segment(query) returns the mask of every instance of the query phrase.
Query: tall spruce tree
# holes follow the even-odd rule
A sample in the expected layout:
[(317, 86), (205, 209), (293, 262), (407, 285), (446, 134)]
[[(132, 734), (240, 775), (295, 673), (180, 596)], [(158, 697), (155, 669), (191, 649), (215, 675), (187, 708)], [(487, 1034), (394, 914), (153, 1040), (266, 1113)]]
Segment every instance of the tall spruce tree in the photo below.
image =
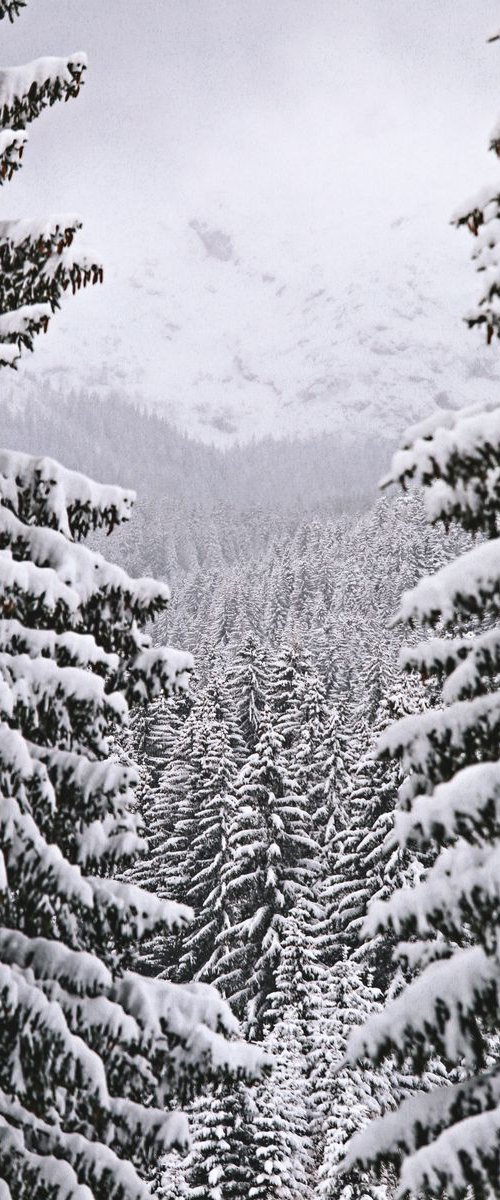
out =
[[(134, 776), (131, 768), (110, 756), (112, 734), (127, 721), (128, 707), (186, 687), (192, 664), (190, 656), (171, 649), (153, 649), (143, 628), (168, 605), (168, 588), (149, 579), (135, 580), (81, 543), (96, 528), (108, 532), (131, 515), (134, 493), (100, 485), (47, 459), (6, 450), (0, 452), (0, 1175), (4, 1200), (66, 1200), (93, 1196), (97, 1200), (146, 1200), (159, 1156), (169, 1148), (187, 1145), (187, 1122), (177, 1106), (209, 1080), (255, 1072), (256, 1053), (232, 1039), (236, 1026), (226, 1006), (210, 988), (173, 989), (169, 984), (142, 978), (133, 969), (142, 940), (157, 929), (185, 924), (190, 911), (111, 878), (130, 864), (141, 845), (133, 806)], [(68, 284), (74, 288), (101, 275), (99, 266), (75, 256), (70, 245), (80, 221), (58, 218), (47, 221), (4, 222), (0, 228), (0, 362), (11, 366), (46, 322)], [(45, 60), (1, 74), (1, 179), (9, 179), (26, 142), (25, 127), (48, 103), (78, 93), (86, 62), (80, 54), (67, 60)], [(0, 17), (13, 19), (24, 4), (0, 4)]]
[(229, 683), (237, 723), (245, 756), (254, 751), (258, 740), (262, 713), (269, 697), (270, 683), (270, 655), (267, 646), (253, 633), (249, 633), (241, 644), (234, 647), (230, 670)]
[(399, 763), (377, 759), (376, 748), (383, 732), (395, 717), (422, 708), (421, 699), (414, 686), (398, 682), (393, 683), (386, 677), (384, 684), (380, 685), (380, 696), (372, 727), (367, 727), (363, 717), (354, 731), (353, 745), (367, 748), (352, 776), (348, 802), (344, 807), (344, 821), (328, 840), (326, 845), (328, 870), (323, 886), (326, 914), (325, 926), (327, 933), (325, 946), (328, 962), (342, 954), (344, 950), (370, 960), (376, 984), (382, 994), (386, 995), (395, 971), (392, 956), (395, 941), (387, 935), (362, 942), (362, 928), (368, 907), (373, 901), (387, 897), (418, 874), (418, 863), (391, 842), (390, 838), (402, 775)]
[[(498, 1053), (500, 986), (500, 875), (500, 766), (498, 755), (500, 728), (500, 633), (497, 626), (500, 588), (500, 409), (478, 406), (432, 419), (410, 433), (404, 448), (394, 459), (390, 479), (405, 485), (411, 480), (425, 486), (429, 519), (447, 526), (453, 522), (481, 536), (472, 548), (403, 595), (398, 618), (407, 625), (437, 626), (437, 635), (404, 653), (404, 664), (442, 681), (442, 708), (401, 720), (383, 736), (380, 754), (400, 759), (409, 776), (395, 824), (395, 841), (403, 847), (416, 844), (433, 857), (423, 882), (375, 905), (368, 919), (368, 933), (389, 931), (404, 940), (401, 946), (416, 978), (384, 1011), (351, 1037), (347, 1055), (352, 1063), (367, 1056), (377, 1062), (388, 1056), (420, 1073), (436, 1051), (450, 1071), (459, 1068), (459, 1081), (406, 1100), (398, 1110), (353, 1140), (346, 1165), (394, 1161), (400, 1173), (400, 1193), (482, 1197), (499, 1194), (500, 1128), (500, 1071)], [(482, 296), (467, 318), (469, 325), (486, 325), (488, 342), (500, 334), (498, 252), (500, 193), (498, 187), (485, 189), (458, 212), (455, 223), (468, 226), (476, 238), (474, 255), (483, 279)], [(490, 142), (496, 153), (500, 144), (497, 128)]]
[(255, 750), (241, 770), (234, 789), (234, 807), (229, 834), (230, 857), (224, 880), (228, 904), (233, 915), (231, 925), (220, 938), (221, 955), (218, 968), (218, 982), (227, 997), (231, 998), (253, 1036), (262, 1036), (276, 982), (288, 916), (302, 895), (308, 892), (316, 870), (317, 848), (312, 835), (312, 823), (306, 800), (289, 773), (284, 757), (283, 742), (273, 729), (269, 716), (265, 711), (260, 737)]
[[(256, 1118), (254, 1090), (240, 1083), (229, 1088), (219, 1085), (211, 1094), (199, 1102), (193, 1116), (193, 1148), (185, 1163), (184, 1176), (184, 1190), (179, 1192), (192, 1200), (241, 1200), (252, 1195), (252, 1188), (255, 1177), (255, 1136), (254, 1125)], [(177, 1200), (176, 1192), (171, 1192), (172, 1200)]]
[(273, 1085), (256, 1088), (254, 1120), (252, 1128), (251, 1185), (248, 1194), (257, 1200), (310, 1200), (312, 1193), (312, 1162), (311, 1116), (308, 1103), (308, 1088), (305, 1057), (301, 1040), (302, 1029), (296, 1006), (293, 1002), (285, 1008), (268, 1033), (265, 1044), (273, 1059)]
[(325, 979), (322, 1007), (315, 1028), (315, 1044), (312, 1051), (310, 1088), (314, 1107), (314, 1124), (316, 1136), (316, 1153), (319, 1158), (316, 1180), (316, 1194), (326, 1200), (352, 1200), (355, 1196), (363, 1200), (383, 1200), (389, 1193), (387, 1183), (372, 1183), (366, 1175), (360, 1175), (354, 1180), (347, 1180), (338, 1173), (348, 1138), (391, 1103), (392, 1091), (390, 1076), (350, 1067), (340, 1069), (350, 1031), (380, 1007), (381, 994), (370, 984), (364, 965), (347, 956), (344, 950), (344, 955)]
[(210, 686), (205, 695), (199, 722), (192, 763), (194, 767), (191, 791), (194, 821), (188, 856), (189, 882), (184, 896), (195, 912), (194, 921), (182, 939), (179, 967), (179, 979), (195, 978), (213, 982), (217, 980), (220, 942), (230, 926), (231, 918), (225, 878), (230, 859), (229, 832), (232, 808), (232, 794), (236, 773), (236, 764), (231, 744), (230, 730), (224, 720)]
[[(184, 898), (185, 893), (179, 885), (177, 860), (174, 866), (167, 848), (186, 804), (186, 768), (174, 776), (173, 765), (178, 763), (178, 744), (182, 739), (185, 724), (190, 727), (188, 720), (193, 704), (191, 692), (180, 692), (174, 696), (161, 697), (151, 704), (134, 710), (128, 731), (120, 737), (119, 750), (127, 752), (139, 774), (138, 805), (144, 837), (144, 854), (137, 858), (125, 874), (125, 879), (147, 889), (162, 899)], [(154, 935), (141, 950), (141, 969), (147, 974), (157, 975), (165, 966), (167, 944), (171, 955), (180, 935), (179, 930), (170, 936)], [(164, 781), (169, 774), (169, 787)]]

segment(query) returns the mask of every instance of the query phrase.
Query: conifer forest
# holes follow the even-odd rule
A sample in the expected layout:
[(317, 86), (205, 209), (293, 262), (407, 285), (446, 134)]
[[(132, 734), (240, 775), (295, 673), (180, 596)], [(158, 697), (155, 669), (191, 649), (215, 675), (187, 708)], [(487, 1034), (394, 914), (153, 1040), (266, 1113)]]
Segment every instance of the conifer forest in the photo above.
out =
[[(492, 0), (423, 0), (418, 7), (393, 0), (153, 0), (0, 0), (0, 33), (8, 65), (0, 71), (0, 345), (0, 1200), (500, 1200), (500, 123), (490, 108), (498, 99), (499, 14)], [(476, 175), (488, 150), (491, 183)], [(83, 37), (90, 50), (67, 53)]]

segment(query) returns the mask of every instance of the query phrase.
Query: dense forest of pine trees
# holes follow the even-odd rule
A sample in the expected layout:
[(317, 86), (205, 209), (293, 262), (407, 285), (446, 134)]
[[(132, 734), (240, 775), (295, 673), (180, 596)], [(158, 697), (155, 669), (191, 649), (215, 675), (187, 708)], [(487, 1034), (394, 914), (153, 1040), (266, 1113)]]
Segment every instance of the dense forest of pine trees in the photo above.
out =
[[(174, 639), (198, 647), (197, 666), (189, 697), (160, 702), (135, 715), (126, 748), (142, 772), (140, 807), (150, 849), (130, 876), (158, 894), (187, 901), (196, 912), (194, 924), (178, 936), (153, 938), (145, 949), (142, 969), (179, 982), (193, 978), (217, 984), (237, 1014), (245, 1032), (273, 1054), (276, 1064), (269, 1084), (223, 1091), (195, 1108), (198, 1136), (184, 1167), (167, 1159), (161, 1194), (207, 1197), (349, 1197), (359, 1191), (378, 1200), (390, 1192), (391, 1173), (374, 1185), (364, 1174), (355, 1186), (336, 1171), (350, 1135), (417, 1087), (413, 1075), (377, 1077), (365, 1069), (338, 1070), (351, 1028), (382, 1008), (385, 998), (398, 994), (404, 980), (402, 967), (392, 959), (396, 939), (375, 934), (361, 945), (361, 928), (368, 904), (419, 878), (426, 860), (389, 844), (401, 772), (396, 764), (375, 759), (379, 738), (396, 718), (424, 711), (434, 704), (434, 689), (397, 670), (400, 633), (387, 630), (394, 592), (412, 586), (423, 572), (441, 566), (461, 540), (444, 545), (425, 524), (416, 500), (383, 501), (356, 516), (289, 516), (287, 534), (271, 513), (254, 538), (248, 514), (226, 509), (205, 514), (205, 537), (198, 509), (184, 521), (184, 560), (175, 559), (176, 594), (168, 625)], [(427, 1085), (441, 1075), (438, 1061), (428, 1066)]]

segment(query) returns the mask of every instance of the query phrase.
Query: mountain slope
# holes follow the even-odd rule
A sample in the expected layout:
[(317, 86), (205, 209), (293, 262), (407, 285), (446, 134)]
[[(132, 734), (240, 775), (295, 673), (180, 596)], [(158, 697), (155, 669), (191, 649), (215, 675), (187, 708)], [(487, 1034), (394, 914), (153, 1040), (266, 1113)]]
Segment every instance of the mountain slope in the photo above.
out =
[[(62, 388), (84, 385), (103, 397), (116, 393), (166, 415), (179, 428), (222, 445), (271, 433), (276, 437), (324, 430), (350, 441), (398, 438), (403, 428), (439, 406), (453, 407), (494, 394), (500, 379), (494, 356), (486, 351), (478, 335), (467, 333), (460, 316), (472, 299), (475, 285), (463, 240), (445, 228), (428, 251), (425, 213), (416, 218), (396, 217), (374, 232), (373, 245), (359, 244), (355, 217), (346, 225), (343, 254), (338, 256), (339, 229), (304, 227), (300, 243), (284, 230), (256, 229), (253, 219), (221, 209), (206, 216), (168, 217), (148, 239), (149, 252), (139, 241), (98, 295), (78, 298), (53, 320), (53, 328), (37, 350), (37, 376), (60, 381)], [(22, 368), (14, 390), (22, 396), (29, 363)]]

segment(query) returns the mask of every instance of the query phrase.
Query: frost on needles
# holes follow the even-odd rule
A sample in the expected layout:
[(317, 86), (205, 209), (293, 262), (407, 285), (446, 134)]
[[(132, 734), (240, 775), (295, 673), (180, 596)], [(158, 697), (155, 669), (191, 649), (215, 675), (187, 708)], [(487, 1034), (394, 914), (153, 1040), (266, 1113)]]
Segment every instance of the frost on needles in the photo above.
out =
[[(146, 977), (133, 970), (144, 943), (185, 926), (192, 916), (190, 908), (116, 880), (145, 849), (134, 800), (135, 773), (111, 753), (112, 737), (127, 722), (129, 707), (185, 689), (193, 665), (189, 653), (152, 646), (143, 629), (169, 604), (168, 587), (151, 579), (133, 579), (82, 543), (94, 529), (109, 533), (130, 516), (134, 494), (101, 485), (50, 460), (4, 449), (0, 454), (0, 1195), (7, 1200), (148, 1200), (151, 1180), (167, 1150), (188, 1148), (188, 1126), (181, 1108), (209, 1082), (260, 1077), (266, 1055), (238, 1041), (236, 1019), (214, 989), (204, 984), (179, 985)], [(0, 363), (12, 366), (58, 305), (63, 290), (99, 278), (100, 268), (72, 252), (78, 217), (5, 222), (0, 225)], [(2, 179), (13, 174), (12, 146), (25, 147), (24, 127), (46, 104), (77, 93), (84, 67), (83, 56), (69, 60), (44, 59), (21, 69), (0, 72)], [(0, 17), (15, 18), (23, 4), (0, 4)]]

